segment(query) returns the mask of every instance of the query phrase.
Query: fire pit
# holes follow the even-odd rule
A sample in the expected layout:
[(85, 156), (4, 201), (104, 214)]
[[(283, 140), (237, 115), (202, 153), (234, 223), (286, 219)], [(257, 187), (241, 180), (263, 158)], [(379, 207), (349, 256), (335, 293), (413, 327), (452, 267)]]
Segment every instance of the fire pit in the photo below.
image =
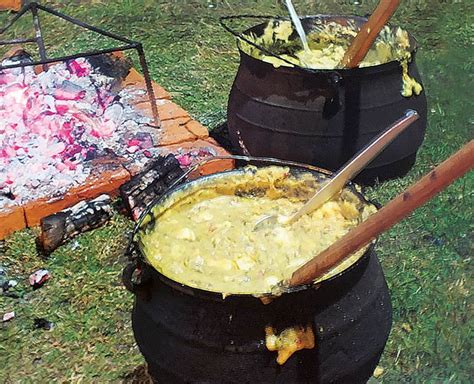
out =
[[(20, 203), (45, 196), (51, 193), (63, 193), (73, 186), (84, 182), (92, 171), (92, 160), (112, 155), (124, 158), (131, 162), (136, 161), (139, 155), (152, 156), (150, 151), (154, 144), (150, 119), (138, 113), (129, 102), (130, 94), (127, 90), (116, 93), (111, 91), (117, 79), (102, 75), (87, 59), (76, 59), (49, 66), (47, 71), (36, 74), (31, 66), (22, 68), (4, 69), (0, 77), (0, 115), (2, 122), (0, 129), (0, 192), (3, 196)], [(16, 56), (11, 60), (7, 60), (2, 63), (12, 63)], [(32, 60), (26, 59), (20, 60), (24, 63)]]
[[(0, 64), (0, 112), (2, 123), (0, 127), (0, 209), (10, 203), (19, 204), (47, 196), (63, 194), (72, 187), (82, 184), (90, 175), (94, 166), (93, 160), (113, 156), (133, 163), (141, 156), (152, 157), (153, 130), (159, 127), (158, 111), (144, 54), (141, 44), (93, 27), (35, 3), (30, 3), (21, 10), (0, 33), (5, 33), (25, 12), (31, 12), (36, 33), (35, 38), (0, 41), (0, 45), (18, 44), (32, 42), (37, 42), (41, 60), (35, 62), (25, 51), (18, 49)], [(52, 58), (47, 56), (38, 14), (40, 10), (126, 44), (119, 47)], [(153, 120), (138, 112), (131, 103), (132, 99), (142, 96), (120, 88), (131, 67), (127, 60), (109, 55), (131, 49), (137, 50), (145, 79), (147, 98), (151, 104)], [(112, 67), (119, 68), (116, 72), (110, 71)]]
[[(38, 224), (41, 218), (76, 203), (82, 199), (92, 198), (104, 193), (117, 193), (118, 187), (139, 171), (157, 156), (172, 153), (178, 154), (182, 166), (186, 167), (203, 157), (226, 153), (208, 138), (207, 129), (189, 117), (188, 113), (169, 100), (169, 94), (151, 81), (142, 44), (89, 25), (54, 10), (32, 2), (23, 8), (0, 32), (5, 33), (24, 13), (31, 12), (36, 33), (34, 38), (18, 38), (0, 41), (0, 47), (36, 42), (41, 60), (35, 60), (21, 48), (15, 48), (0, 65), (0, 182), (0, 217), (4, 224), (0, 230), (0, 239), (17, 229)], [(105, 49), (76, 53), (59, 57), (51, 57), (47, 54), (39, 17), (42, 12), (119, 42), (119, 46)], [(131, 62), (123, 55), (122, 51), (137, 51), (143, 77), (131, 66)]]

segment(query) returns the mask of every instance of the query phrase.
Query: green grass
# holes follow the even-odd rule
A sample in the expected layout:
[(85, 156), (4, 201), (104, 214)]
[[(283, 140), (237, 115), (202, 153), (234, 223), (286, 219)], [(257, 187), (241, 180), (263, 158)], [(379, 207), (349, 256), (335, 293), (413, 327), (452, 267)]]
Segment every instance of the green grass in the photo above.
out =
[[(107, 226), (79, 237), (77, 248), (68, 243), (43, 262), (37, 255), (34, 246), (35, 230), (21, 231), (8, 238), (0, 252), (0, 264), (6, 267), (10, 276), (22, 280), (15, 290), (22, 299), (0, 297), (0, 313), (15, 309), (16, 319), (0, 328), (0, 382), (118, 382), (143, 361), (131, 334), (130, 313), (133, 298), (120, 284), (120, 273), (125, 261), (122, 255), (131, 223), (118, 214)], [(375, 381), (386, 383), (468, 383), (472, 381), (472, 280), (473, 228), (472, 215), (474, 178), (471, 173), (454, 184), (432, 201), (381, 237), (378, 248), (392, 295), (394, 310), (394, 326), (380, 364), (385, 373)], [(90, 23), (143, 42), (153, 78), (173, 93), (174, 99), (202, 122), (212, 128), (225, 120), (227, 96), (238, 65), (238, 57), (234, 40), (219, 26), (218, 16), (228, 14), (283, 14), (280, 4), (277, 0), (246, 1), (153, 1), (149, 0), (81, 1), (42, 1)], [(417, 59), (428, 98), (429, 123), (425, 141), (420, 150), (416, 165), (405, 178), (383, 183), (367, 190), (369, 197), (384, 203), (472, 138), (473, 126), (473, 53), (472, 1), (405, 0), (393, 19), (416, 36), (421, 46)], [(60, 53), (108, 44), (99, 38), (58, 24), (50, 25), (48, 18), (44, 18), (50, 52)], [(321, 1), (295, 0), (295, 8), (306, 14), (327, 13), (365, 14), (374, 8), (375, 1), (362, 1), (361, 7), (349, 1)], [(49, 269), (54, 277), (41, 290), (31, 292), (27, 286), (28, 274), (40, 266)], [(34, 317), (46, 317), (57, 325), (52, 331), (34, 330), (32, 326)], [(18, 35), (26, 23), (12, 30), (11, 36)], [(5, 20), (8, 15), (3, 13), (0, 20)]]

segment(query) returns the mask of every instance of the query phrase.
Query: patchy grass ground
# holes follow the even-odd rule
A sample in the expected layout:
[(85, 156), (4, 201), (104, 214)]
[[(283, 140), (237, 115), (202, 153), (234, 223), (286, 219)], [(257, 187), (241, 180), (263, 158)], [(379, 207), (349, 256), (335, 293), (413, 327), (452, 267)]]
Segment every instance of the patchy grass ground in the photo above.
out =
[[(143, 361), (131, 335), (130, 314), (133, 299), (120, 284), (125, 235), (132, 225), (118, 214), (107, 226), (79, 237), (77, 242), (63, 246), (45, 262), (37, 257), (34, 244), (35, 230), (25, 230), (10, 237), (0, 249), (0, 263), (11, 277), (21, 281), (14, 291), (22, 298), (0, 297), (0, 313), (15, 309), (16, 319), (0, 327), (0, 382), (12, 383), (23, 382), (119, 382)], [(438, 197), (381, 237), (378, 249), (392, 294), (394, 309), (394, 325), (387, 347), (380, 363), (385, 373), (375, 381), (385, 383), (470, 383), (472, 379), (472, 304), (471, 287), (473, 243), (473, 174), (458, 181)], [(172, 92), (176, 100), (202, 122), (212, 128), (225, 120), (227, 96), (238, 65), (238, 58), (233, 39), (222, 30), (218, 23), (218, 16), (226, 14), (283, 14), (280, 4), (277, 0), (243, 1), (212, 0), (168, 1), (137, 0), (87, 1), (52, 0), (43, 2), (90, 23), (143, 42), (154, 78)], [(429, 127), (415, 167), (404, 179), (387, 182), (366, 191), (373, 198), (384, 203), (471, 138), (473, 130), (473, 96), (472, 1), (406, 0), (394, 17), (395, 21), (412, 32), (421, 44), (417, 60), (424, 80), (429, 103)], [(44, 18), (50, 52), (60, 53), (105, 44), (100, 38), (57, 24), (51, 25), (49, 18)], [(294, 4), (303, 13), (340, 13), (364, 15), (374, 8), (375, 0), (363, 1), (357, 6), (351, 1), (298, 0)], [(33, 292), (28, 289), (27, 278), (30, 272), (41, 267), (49, 269), (54, 277), (41, 289)], [(33, 319), (37, 317), (46, 317), (57, 325), (52, 331), (33, 330)], [(18, 37), (22, 29), (21, 25), (10, 34)], [(4, 22), (9, 15), (2, 13), (0, 19)]]

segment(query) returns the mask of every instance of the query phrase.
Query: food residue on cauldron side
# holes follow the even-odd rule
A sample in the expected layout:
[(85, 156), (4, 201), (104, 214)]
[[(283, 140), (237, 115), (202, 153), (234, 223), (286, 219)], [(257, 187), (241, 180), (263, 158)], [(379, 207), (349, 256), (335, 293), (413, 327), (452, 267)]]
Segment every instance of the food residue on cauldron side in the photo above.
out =
[[(352, 23), (346, 26), (333, 22), (323, 22), (313, 25), (313, 29), (307, 35), (309, 50), (303, 49), (299, 40), (295, 36), (293, 25), (290, 21), (271, 20), (265, 28), (263, 33), (258, 36), (254, 33), (247, 34), (245, 38), (275, 54), (277, 57), (267, 54), (256, 47), (249, 44), (243, 40), (239, 40), (239, 46), (242, 51), (257, 59), (273, 64), (275, 67), (296, 65), (307, 68), (316, 69), (337, 69), (352, 40), (357, 34), (358, 28)], [(358, 67), (374, 66), (394, 61), (399, 61), (402, 68), (402, 96), (409, 97), (414, 94), (419, 95), (423, 89), (417, 81), (408, 75), (408, 63), (411, 59), (410, 44), (408, 33), (404, 29), (385, 26), (382, 30), (371, 48)]]
[(276, 335), (273, 327), (269, 326), (265, 327), (266, 341), (266, 346), (269, 351), (278, 351), (277, 361), (278, 365), (282, 365), (296, 352), (303, 349), (311, 349), (315, 347), (315, 339), (311, 324), (309, 325), (305, 328), (300, 326), (290, 327), (283, 330), (280, 334)]
[[(267, 167), (263, 168), (248, 168), (242, 172), (219, 175), (205, 184), (199, 182), (175, 194), (165, 203), (154, 208), (153, 215), (157, 220), (140, 233), (140, 244), (147, 260), (156, 269), (167, 277), (189, 286), (224, 294), (236, 294), (241, 293), (258, 295), (275, 292), (274, 288), (281, 281), (289, 278), (294, 271), (323, 250), (375, 211), (375, 207), (363, 201), (348, 188), (334, 199), (290, 225), (270, 225), (255, 231), (253, 226), (263, 214), (289, 215), (301, 207), (320, 186), (320, 181), (312, 174), (308, 172), (292, 175), (287, 167)], [(361, 250), (339, 267), (345, 269), (361, 256), (365, 250)]]

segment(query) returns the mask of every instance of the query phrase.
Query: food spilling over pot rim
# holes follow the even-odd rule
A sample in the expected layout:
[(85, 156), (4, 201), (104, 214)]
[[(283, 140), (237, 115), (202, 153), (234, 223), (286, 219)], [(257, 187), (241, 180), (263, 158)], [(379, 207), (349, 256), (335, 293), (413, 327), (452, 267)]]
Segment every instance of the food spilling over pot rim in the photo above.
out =
[[(278, 283), (289, 279), (294, 271), (325, 249), (374, 212), (376, 208), (351, 187), (344, 188), (339, 194), (316, 210), (289, 225), (272, 225), (255, 231), (255, 224), (262, 215), (270, 213), (287, 216), (299, 209), (314, 193), (325, 179), (324, 175), (307, 171), (295, 172), (288, 167), (270, 166), (259, 168), (248, 166), (239, 170), (217, 174), (193, 181), (171, 193), (155, 206), (144, 220), (138, 233), (139, 246), (147, 262), (163, 275), (175, 281), (194, 288), (221, 293), (225, 296), (233, 294), (247, 294), (258, 296), (279, 293)], [(320, 282), (338, 274), (354, 264), (366, 251), (366, 247), (347, 258), (316, 281)]]
[[(296, 65), (304, 68), (325, 70), (340, 69), (339, 64), (359, 29), (352, 21), (346, 25), (342, 25), (334, 21), (319, 20), (314, 22), (311, 30), (306, 32), (309, 49), (304, 49), (290, 21), (286, 20), (270, 20), (260, 35), (250, 31), (242, 36), (256, 46), (250, 44), (242, 39), (238, 41), (239, 48), (244, 52), (254, 58), (270, 63), (276, 67), (289, 67)], [(421, 94), (422, 86), (408, 74), (408, 64), (411, 60), (412, 50), (408, 32), (399, 27), (384, 26), (365, 58), (360, 62), (359, 67), (371, 67), (398, 60), (402, 68), (402, 75), (403, 81), (401, 94), (406, 97)], [(256, 47), (262, 47), (265, 51)]]

